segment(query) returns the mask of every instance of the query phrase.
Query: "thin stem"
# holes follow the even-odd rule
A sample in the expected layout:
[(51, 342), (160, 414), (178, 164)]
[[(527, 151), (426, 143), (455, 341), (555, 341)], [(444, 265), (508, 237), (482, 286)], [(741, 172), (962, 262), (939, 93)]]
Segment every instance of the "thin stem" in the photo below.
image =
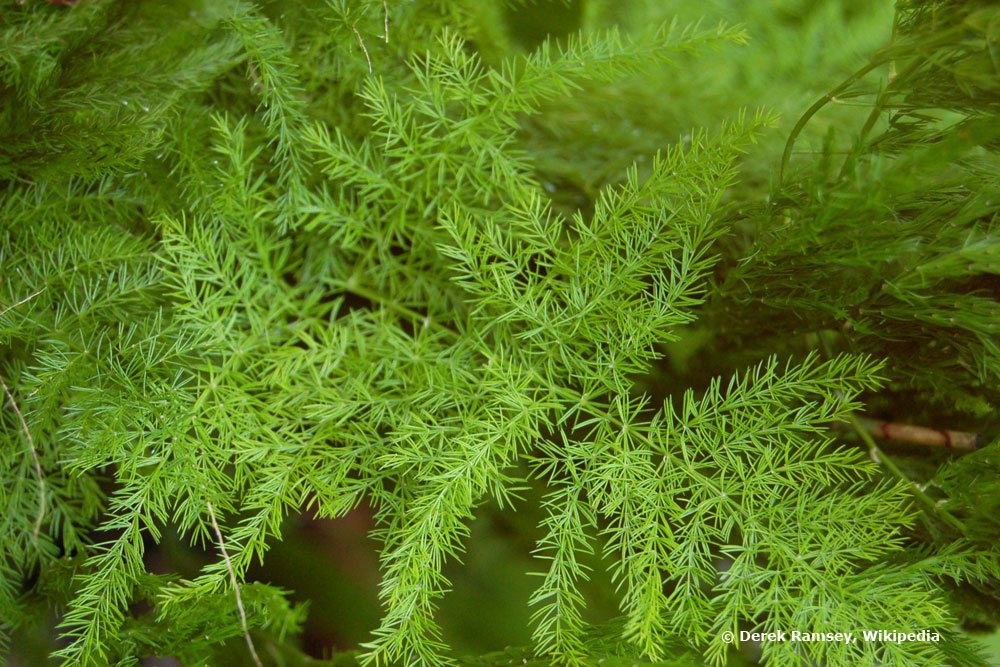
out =
[(847, 417), (856, 432), (866, 444), (878, 462), (882, 464), (896, 477), (906, 483), (918, 501), (931, 513), (966, 537), (968, 536), (968, 532), (964, 524), (946, 510), (938, 506), (936, 502), (922, 490), (920, 486), (909, 478), (878, 446), (872, 437), (852, 413)]
[(207, 510), (214, 533), (234, 590), (242, 631), (251, 656), (256, 667), (264, 667), (257, 653), (249, 631), (246, 615), (242, 599), (240, 586), (225, 545), (222, 533), (217, 522), (213, 506), (210, 501), (206, 501)]
[[(908, 45), (908, 52), (896, 47), (882, 50), (871, 62), (855, 72), (839, 85), (811, 105), (794, 126), (786, 142), (779, 171), (779, 187), (784, 181), (784, 175), (795, 141), (810, 119), (829, 102), (860, 79), (879, 66), (888, 63), (894, 68), (899, 57), (909, 52), (925, 53), (939, 46), (945, 45), (954, 39), (956, 32), (965, 28), (960, 28), (940, 33), (934, 38), (922, 43)], [(893, 80), (898, 76), (894, 71), (890, 71)]]
[[(920, 503), (924, 505), (930, 513), (936, 516), (964, 536), (968, 535), (967, 530), (963, 524), (946, 510), (938, 506), (936, 502), (926, 494), (920, 486), (912, 480), (880, 449), (872, 436), (853, 413), (849, 413), (845, 421), (848, 422), (869, 448), (870, 453), (875, 461), (883, 465), (898, 479), (904, 482)], [(829, 342), (820, 334), (819, 341), (824, 355), (828, 358), (832, 356), (832, 352)]]
[(945, 429), (938, 429), (925, 426), (883, 421), (866, 417), (858, 417), (859, 422), (873, 438), (878, 438), (926, 447), (943, 447), (956, 450), (976, 450), (981, 442), (981, 435), (977, 433)]
[(29, 428), (6, 382), (0, 377), (0, 384), (18, 419), (24, 435), (28, 443), (36, 477), (38, 482), (39, 507), (32, 533), (33, 537), (36, 541), (40, 533), (42, 523), (47, 511), (46, 486), (37, 450)]
[(368, 68), (370, 75), (373, 71), (372, 62), (370, 58), (369, 53), (362, 37), (356, 27), (353, 23), (349, 25), (354, 33), (362, 49), (365, 56), (367, 62)]
[(779, 170), (779, 176), (778, 180), (779, 186), (784, 182), (784, 176), (787, 165), (790, 159), (793, 147), (799, 135), (811, 118), (838, 95), (873, 70), (885, 62), (885, 59), (876, 59), (854, 73), (846, 80), (811, 105), (799, 119), (791, 131), (785, 145)]
[(11, 310), (29, 301), (45, 291), (48, 287), (43, 287), (32, 294), (9, 306), (0, 311), (0, 316), (4, 315)]
[[(854, 150), (850, 152), (850, 158), (844, 161), (839, 174), (840, 179), (846, 175), (848, 167), (861, 153), (864, 148), (865, 141), (881, 115), (890, 93), (898, 83), (903, 82), (923, 64), (923, 60), (918, 59), (913, 62), (900, 74), (893, 72), (893, 76), (889, 83), (884, 87), (877, 97), (865, 122), (857, 138)], [(891, 65), (895, 67), (896, 60), (892, 60)]]

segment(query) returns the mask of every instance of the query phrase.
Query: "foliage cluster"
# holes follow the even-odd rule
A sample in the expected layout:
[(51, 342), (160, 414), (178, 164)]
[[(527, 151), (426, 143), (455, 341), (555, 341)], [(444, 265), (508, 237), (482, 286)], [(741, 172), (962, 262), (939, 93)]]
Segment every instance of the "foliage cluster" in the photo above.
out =
[[(1000, 622), (999, 478), (1000, 296), (1000, 4), (985, 1), (903, 0), (890, 12), (842, 3), (779, 3), (807, 25), (821, 25), (831, 11), (868, 12), (892, 24), (883, 44), (865, 35), (866, 61), (840, 78), (816, 71), (813, 107), (776, 100), (786, 118), (758, 107), (775, 78), (802, 65), (803, 52), (781, 52), (768, 77), (740, 63), (748, 32), (730, 24), (684, 26), (666, 2), (589, 0), (547, 7), (575, 26), (517, 31), (529, 6), (461, 0), (251, 2), (81, 0), (71, 6), (9, 0), (0, 4), (0, 371), (5, 399), (0, 437), (0, 622), (5, 650), (54, 610), (59, 638), (53, 658), (70, 665), (138, 664), (151, 655), (208, 664), (318, 664), (295, 644), (308, 610), (278, 586), (251, 580), (293, 515), (335, 520), (367, 508), (379, 559), (381, 620), (359, 652), (322, 661), (435, 665), (455, 662), (437, 613), (477, 520), (520, 512), (539, 518), (520, 538), (532, 541), (531, 647), (472, 658), (469, 663), (724, 664), (758, 659), (771, 664), (976, 665), (987, 659), (969, 632)], [(860, 447), (847, 423), (861, 410), (911, 422), (982, 432), (984, 448), (964, 457)], [(932, 630), (940, 642), (765, 643), (740, 648), (720, 640), (724, 632)], [(167, 536), (210, 558), (191, 576), (165, 572), (153, 561)], [(617, 618), (587, 615), (598, 568), (608, 572)], [(738, 20), (739, 2), (711, 6)], [(761, 25), (792, 19), (765, 11)]]

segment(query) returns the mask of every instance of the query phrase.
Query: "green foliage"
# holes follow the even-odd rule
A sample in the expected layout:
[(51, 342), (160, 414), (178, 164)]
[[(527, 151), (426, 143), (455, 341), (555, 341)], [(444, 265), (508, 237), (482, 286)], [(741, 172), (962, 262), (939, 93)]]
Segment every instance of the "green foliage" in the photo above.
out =
[[(177, 2), (82, 0), (71, 7), (11, 0), (0, 5), (0, 268), (0, 378), (5, 383), (0, 478), (4, 556), (0, 559), (0, 626), (4, 639), (46, 623), (45, 608), (57, 610), (55, 658), (70, 665), (138, 664), (150, 656), (173, 656), (183, 664), (316, 664), (295, 643), (308, 615), (280, 586), (253, 580), (296, 515), (334, 520), (370, 510), (379, 562), (381, 618), (358, 653), (342, 653), (321, 664), (732, 664), (757, 658), (771, 664), (985, 664), (968, 630), (995, 626), (998, 590), (996, 446), (948, 462), (918, 452), (867, 457), (841, 427), (857, 410), (879, 410), (909, 420), (995, 433), (1000, 353), (998, 342), (997, 9), (996, 3), (900, 2), (891, 43), (857, 71), (812, 82), (834, 87), (798, 121), (724, 105), (718, 88), (677, 83), (712, 79), (698, 63), (719, 62), (718, 81), (741, 82), (763, 101), (768, 80), (740, 60), (748, 31), (704, 23), (685, 28), (658, 3), (577, 2), (544, 9), (580, 23), (540, 41), (508, 28), (519, 7), (469, 1)], [(531, 645), (459, 660), (450, 649), (440, 609), (478, 521), (527, 514), (538, 526), (513, 530), (532, 546)], [(934, 631), (940, 642), (765, 642), (740, 653), (724, 632)], [(818, 157), (795, 155), (830, 101), (865, 100), (859, 113), (841, 110)], [(605, 619), (591, 608), (602, 586), (617, 607)], [(814, 30), (841, 4), (829, 2), (802, 20)], [(169, 542), (187, 555), (160, 563)], [(786, 57), (770, 75), (791, 71)]]
[[(899, 6), (896, 40), (836, 91), (837, 96), (857, 96), (869, 91), (862, 73), (888, 61), (893, 80), (877, 92), (873, 108), (854, 139), (854, 146), (838, 167), (829, 145), (817, 167), (777, 191), (762, 213), (767, 222), (747, 257), (753, 257), (728, 273), (718, 292), (719, 326), (738, 336), (740, 331), (754, 331), (754, 347), (773, 349), (762, 337), (786, 336), (788, 330), (838, 330), (849, 349), (894, 358), (892, 378), (904, 389), (921, 391), (922, 400), (935, 399), (955, 410), (989, 415), (998, 399), (996, 379), (1000, 373), (998, 282), (1000, 246), (996, 225), (998, 206), (996, 69), (984, 69), (991, 42), (987, 27), (997, 15), (996, 8), (962, 3), (912, 3)], [(799, 128), (830, 99), (825, 96), (808, 111), (790, 137), (785, 154), (786, 162)]]

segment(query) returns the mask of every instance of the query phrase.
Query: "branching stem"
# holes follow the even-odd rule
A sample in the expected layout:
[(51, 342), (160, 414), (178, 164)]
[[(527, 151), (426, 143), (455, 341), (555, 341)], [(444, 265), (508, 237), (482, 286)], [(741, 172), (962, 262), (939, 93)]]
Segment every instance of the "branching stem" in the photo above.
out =
[(885, 62), (885, 59), (876, 59), (855, 72), (846, 80), (812, 104), (799, 119), (791, 131), (785, 145), (780, 166), (778, 179), (779, 185), (784, 182), (784, 175), (795, 143), (799, 135), (814, 115), (857, 81)]
[[(416, 321), (425, 320), (431, 326), (454, 337), (460, 335), (456, 331), (440, 323), (427, 318), (393, 300), (388, 299), (377, 292), (358, 285), (356, 277), (345, 286), (346, 291), (391, 310), (402, 316), (408, 317)], [(571, 389), (553, 384), (547, 381), (533, 369), (528, 369), (539, 384), (553, 394), (565, 400), (578, 403), (586, 398)], [(686, 463), (670, 451), (663, 454), (673, 463), (685, 468), (703, 484), (721, 493), (721, 491), (712, 479), (690, 468)], [(595, 403), (590, 403), (587, 408), (593, 415), (620, 426), (626, 425), (611, 413)], [(633, 434), (646, 445), (655, 451), (660, 448), (644, 431), (638, 430)]]
[(864, 124), (856, 140), (855, 148), (850, 154), (850, 158), (844, 161), (839, 174), (839, 178), (844, 178), (852, 161), (860, 155), (868, 136), (871, 132), (882, 113), (890, 94), (901, 82), (905, 82), (909, 76), (923, 65), (923, 60), (917, 59), (908, 66), (901, 75), (895, 72), (895, 60), (890, 61), (893, 68), (891, 79), (878, 95)]

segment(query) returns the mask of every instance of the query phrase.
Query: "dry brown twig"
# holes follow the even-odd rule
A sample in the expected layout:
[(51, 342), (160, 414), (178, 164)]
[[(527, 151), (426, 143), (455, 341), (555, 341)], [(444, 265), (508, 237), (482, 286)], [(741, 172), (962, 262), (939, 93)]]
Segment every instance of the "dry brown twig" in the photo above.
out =
[(895, 442), (919, 446), (942, 447), (958, 450), (969, 451), (977, 449), (981, 444), (981, 435), (976, 433), (892, 422), (857, 416), (858, 425), (874, 438)]

